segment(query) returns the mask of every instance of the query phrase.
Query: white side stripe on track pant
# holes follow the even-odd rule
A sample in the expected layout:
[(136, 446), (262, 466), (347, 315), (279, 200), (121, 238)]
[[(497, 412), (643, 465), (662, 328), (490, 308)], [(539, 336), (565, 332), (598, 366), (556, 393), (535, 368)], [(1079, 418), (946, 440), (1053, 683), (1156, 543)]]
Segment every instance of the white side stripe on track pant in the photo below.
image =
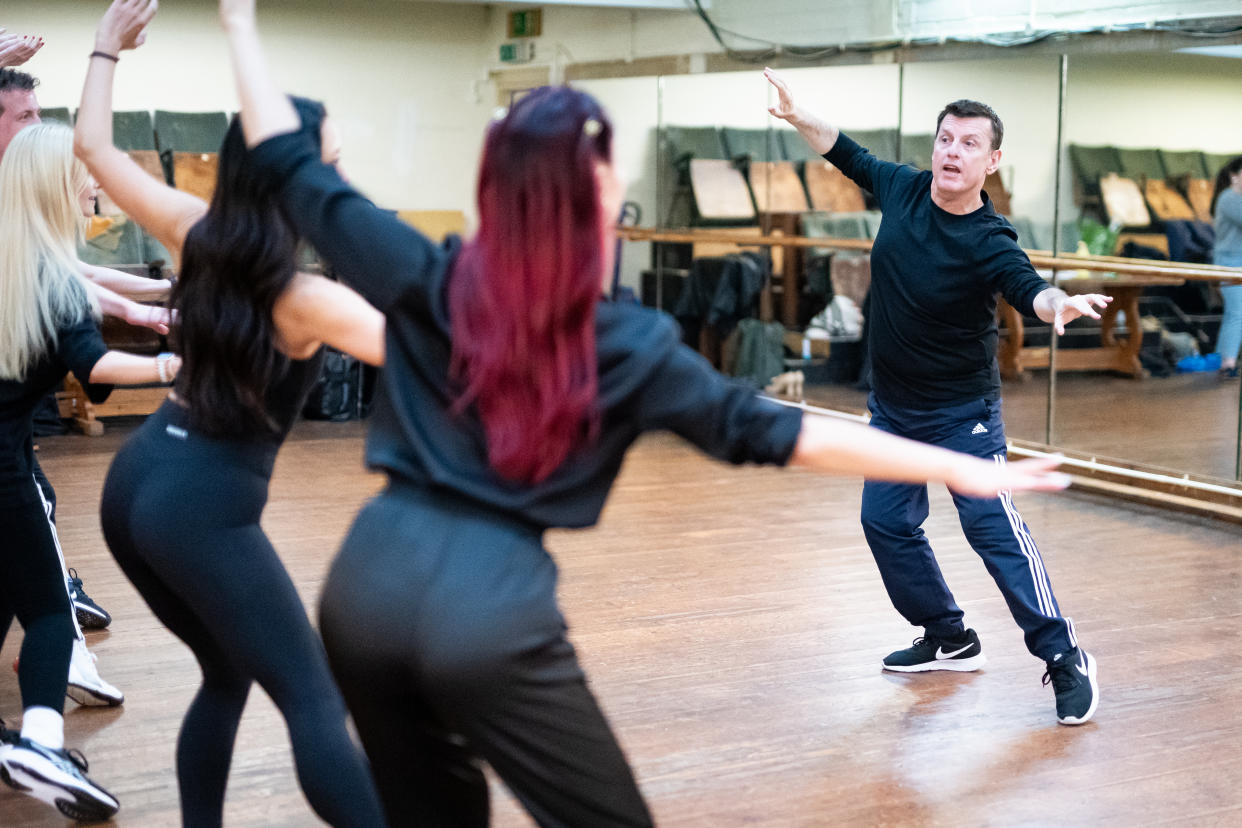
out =
[[(1013, 504), (1011, 492), (1007, 490), (1000, 492), (1001, 503), (1016, 539), (1027, 561), (1036, 593), (1040, 611), (1047, 617), (1058, 617), (1052, 599), (1050, 586), (1042, 558), (1028, 529)], [(1005, 456), (997, 454), (993, 460), (999, 465), (1005, 465)]]

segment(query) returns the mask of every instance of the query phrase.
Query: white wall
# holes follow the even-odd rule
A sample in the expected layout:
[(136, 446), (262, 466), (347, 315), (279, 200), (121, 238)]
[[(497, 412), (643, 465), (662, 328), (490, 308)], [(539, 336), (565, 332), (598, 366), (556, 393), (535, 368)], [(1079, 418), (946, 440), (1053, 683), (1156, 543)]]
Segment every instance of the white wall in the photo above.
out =
[(1176, 53), (1156, 55), (1138, 53), (1132, 54), (1070, 57), (1066, 126), (1066, 142), (1171, 149), (1196, 149), (1219, 153), (1242, 151), (1242, 60)]
[[(640, 205), (642, 225), (656, 225), (658, 209), (656, 170), (657, 164), (655, 130), (658, 119), (657, 78), (624, 78), (578, 82), (573, 86), (595, 96), (610, 114), (614, 132), (613, 161), (627, 185), (626, 199)], [(621, 282), (637, 292), (641, 285), (641, 272), (651, 265), (651, 245), (647, 241), (623, 244), (620, 260)]]
[[(1155, 21), (1196, 20), (1211, 16), (1239, 16), (1242, 12), (1236, 0), (993, 0), (989, 2), (954, 0), (713, 0), (707, 11), (731, 49), (758, 50), (773, 42), (792, 46), (817, 47), (950, 37), (976, 38), (1006, 33), (1051, 30), (1081, 31), (1110, 26), (1141, 26)], [(626, 60), (656, 56), (722, 52), (722, 48), (694, 12), (543, 6), (541, 37), (534, 39), (537, 61), (565, 60), (568, 53), (574, 61)], [(509, 11), (520, 6), (495, 6), (489, 26), (488, 57), (496, 61), (498, 45), (506, 39), (505, 22)]]
[[(344, 129), (346, 167), (358, 185), (387, 207), (473, 210), (473, 185), (483, 126), (494, 105), (494, 91), (483, 80), (494, 66), (507, 8), (387, 0), (349, 4), (346, 20), (333, 0), (263, 0), (260, 20), (276, 71), (291, 90), (324, 99)], [(1230, 151), (1242, 149), (1242, 61), (1184, 54), (1135, 54), (1071, 57), (1066, 142)], [(905, 68), (904, 127), (906, 134), (929, 132), (941, 105), (955, 97), (975, 97), (993, 104), (1007, 125), (1002, 165), (1011, 169), (1016, 210), (1050, 220), (1053, 185), (1056, 90), (1056, 59), (1018, 56), (1005, 60), (910, 64)], [(751, 72), (670, 76), (663, 79), (663, 113), (658, 112), (657, 78), (581, 81), (612, 112), (617, 134), (617, 157), (632, 183), (628, 196), (642, 205), (646, 224), (657, 216), (654, 131), (659, 124), (765, 127), (770, 94), (757, 69)], [(116, 93), (117, 109), (232, 110), (237, 106), (213, 0), (178, 0), (163, 5), (146, 46), (121, 58)], [(711, 47), (703, 24), (688, 13), (545, 7), (544, 35), (561, 61), (690, 52)], [(49, 44), (27, 67), (43, 80), (38, 95), (45, 106), (75, 105), (102, 0), (3, 0), (0, 25), (44, 35)], [(849, 130), (887, 128), (897, 124), (897, 66), (885, 64), (787, 71), (801, 100)], [(645, 250), (623, 256), (630, 285), (648, 258)], [(742, 0), (717, 0), (719, 15), (744, 15)], [(800, 0), (780, 0), (770, 12), (779, 18), (796, 13)], [(1067, 164), (1062, 208), (1073, 217)], [(824, 7), (853, 9), (850, 0)]]
[[(323, 100), (340, 126), (344, 141), (343, 165), (356, 184), (384, 207), (410, 209), (473, 209), (473, 183), (483, 126), (492, 109), (492, 93), (475, 83), (484, 77), (483, 38), (489, 12), (482, 6), (414, 3), (379, 0), (348, 4), (348, 16), (341, 14), (344, 4), (330, 0), (264, 0), (259, 21), (274, 69), (288, 90)], [(225, 44), (216, 17), (214, 1), (180, 0), (162, 5), (143, 48), (122, 55), (115, 93), (116, 109), (163, 109), (187, 111), (235, 110), (237, 105)], [(75, 0), (2, 0), (0, 23), (11, 31), (42, 34), (48, 44), (25, 68), (42, 80), (37, 92), (41, 105), (76, 107), (97, 20), (105, 4)]]
[(1057, 100), (1060, 72), (1058, 57), (1038, 57), (1003, 60), (909, 64), (904, 70), (903, 129), (908, 134), (926, 134), (935, 132), (936, 118), (947, 102), (962, 98), (977, 100), (992, 106), (1004, 124), (1001, 165), (1002, 176), (1011, 192), (1013, 213), (1051, 224), (1055, 177)]

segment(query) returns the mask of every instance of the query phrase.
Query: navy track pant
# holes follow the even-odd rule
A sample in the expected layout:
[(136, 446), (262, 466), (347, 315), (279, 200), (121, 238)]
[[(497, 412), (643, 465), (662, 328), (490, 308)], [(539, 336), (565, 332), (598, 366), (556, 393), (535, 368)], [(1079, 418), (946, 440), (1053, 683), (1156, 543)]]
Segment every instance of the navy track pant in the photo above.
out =
[[(893, 605), (913, 626), (922, 627), (930, 637), (955, 639), (964, 631), (963, 613), (954, 600), (921, 527), (929, 513), (927, 486), (868, 481), (864, 485), (861, 514), (864, 531)], [(1016, 622), (1024, 631), (1027, 648), (1045, 662), (1077, 645), (1070, 619), (1061, 616), (1044, 563), (1029, 530), (1007, 492), (996, 498), (977, 498), (952, 494), (963, 532), (997, 584)], [(933, 410), (912, 410), (883, 403), (873, 394), (869, 402), (872, 426), (889, 433), (1003, 463), (1007, 457), (1000, 401), (981, 400)]]

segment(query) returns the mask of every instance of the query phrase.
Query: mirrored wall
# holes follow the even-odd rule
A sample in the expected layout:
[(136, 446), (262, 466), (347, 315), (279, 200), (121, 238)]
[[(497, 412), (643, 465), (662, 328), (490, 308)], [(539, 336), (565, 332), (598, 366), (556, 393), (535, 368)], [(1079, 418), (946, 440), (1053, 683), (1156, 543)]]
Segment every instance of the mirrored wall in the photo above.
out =
[[(1011, 221), (1042, 275), (1071, 293), (1098, 292), (1114, 296), (1113, 308), (1103, 321), (1079, 320), (1054, 343), (1049, 325), (1003, 306), (998, 316), (1005, 414), (1009, 436), (1113, 460), (1223, 479), (1239, 479), (1239, 383), (1217, 375), (1212, 358), (1221, 325), (1220, 273), (1166, 273), (1109, 259), (1210, 263), (1211, 184), (1222, 163), (1242, 151), (1242, 96), (1234, 59), (1176, 52), (1025, 56), (981, 60), (929, 61), (782, 70), (798, 104), (825, 117), (879, 157), (928, 168), (938, 113), (949, 100), (970, 98), (990, 104), (1006, 124), (999, 171), (985, 186), (994, 207)], [(876, 201), (820, 158), (787, 124), (767, 114), (777, 96), (758, 66), (751, 71), (577, 81), (613, 112), (618, 164), (630, 183), (624, 222), (663, 232), (660, 240), (623, 243), (616, 280), (639, 300), (675, 314), (689, 343), (728, 373), (752, 377), (758, 385), (797, 371), (800, 382), (774, 386), (778, 392), (825, 407), (862, 413), (867, 398), (863, 329), (870, 274), (866, 247), (880, 225)], [(785, 346), (777, 364), (770, 360), (774, 340)], [(798, 237), (797, 244), (772, 244), (781, 237)], [(816, 246), (816, 237), (832, 238), (832, 246)]]

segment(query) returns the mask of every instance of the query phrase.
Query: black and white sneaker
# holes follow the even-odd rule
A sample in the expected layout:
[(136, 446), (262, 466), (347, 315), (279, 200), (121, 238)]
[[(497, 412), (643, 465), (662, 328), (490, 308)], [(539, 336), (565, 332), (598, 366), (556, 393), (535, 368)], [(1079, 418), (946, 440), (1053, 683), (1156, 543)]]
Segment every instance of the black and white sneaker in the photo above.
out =
[(944, 640), (929, 635), (915, 639), (911, 647), (891, 653), (883, 659), (883, 668), (890, 671), (907, 672), (918, 672), (944, 670), (968, 672), (978, 670), (986, 663), (986, 657), (982, 652), (978, 637), (973, 629), (967, 629), (960, 640)]
[(1054, 689), (1058, 722), (1065, 725), (1080, 725), (1090, 720), (1096, 711), (1099, 698), (1096, 663), (1094, 657), (1077, 647), (1066, 653), (1057, 655), (1052, 661), (1047, 662), (1047, 670), (1043, 677), (1043, 685), (1051, 683)]
[(82, 579), (78, 575), (75, 569), (71, 568), (67, 570), (69, 575), (68, 585), (78, 623), (82, 628), (94, 630), (107, 628), (112, 620), (111, 615), (98, 605), (84, 592)]
[(80, 821), (105, 821), (119, 811), (119, 803), (112, 795), (85, 776), (88, 766), (84, 757), (76, 751), (54, 750), (29, 739), (19, 737), (15, 742), (0, 746), (0, 780), (17, 790), (55, 807), (66, 817)]

